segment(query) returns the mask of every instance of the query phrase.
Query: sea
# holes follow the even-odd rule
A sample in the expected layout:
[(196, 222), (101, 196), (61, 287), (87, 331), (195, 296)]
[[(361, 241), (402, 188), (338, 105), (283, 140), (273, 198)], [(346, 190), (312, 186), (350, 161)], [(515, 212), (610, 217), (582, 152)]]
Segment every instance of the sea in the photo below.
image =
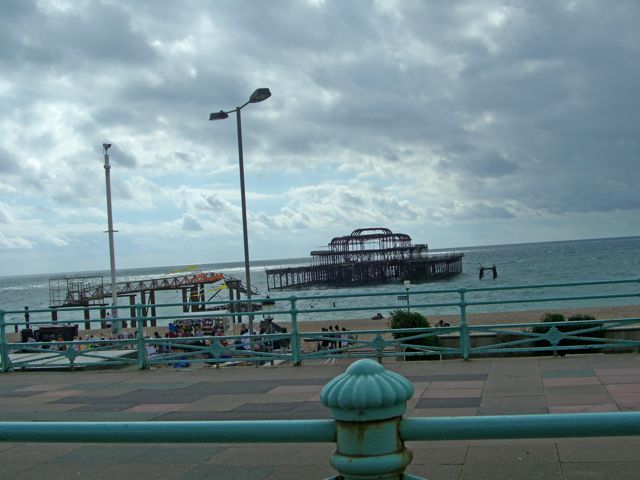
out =
[[(325, 319), (368, 318), (374, 313), (375, 305), (397, 305), (399, 309), (410, 305), (426, 314), (451, 314), (460, 311), (457, 307), (439, 305), (460, 300), (457, 293), (437, 293), (443, 291), (462, 288), (478, 289), (578, 282), (618, 280), (639, 280), (628, 285), (598, 286), (575, 293), (570, 289), (517, 289), (502, 291), (486, 290), (467, 294), (466, 299), (490, 302), (505, 300), (519, 302), (477, 306), (474, 311), (506, 311), (550, 308), (559, 303), (540, 303), (532, 300), (541, 296), (613, 294), (635, 292), (634, 298), (612, 298), (561, 302), (565, 307), (623, 305), (640, 304), (640, 236), (630, 237), (480, 246), (443, 250), (429, 250), (434, 253), (455, 252), (464, 253), (462, 274), (441, 280), (408, 286), (409, 297), (403, 283), (395, 283), (366, 287), (331, 289), (310, 289), (291, 291), (268, 291), (265, 269), (309, 265), (310, 257), (299, 258), (251, 261), (251, 284), (259, 290), (258, 298), (269, 296), (276, 301), (277, 309), (286, 308), (289, 303), (285, 300), (293, 295), (305, 298), (296, 305), (303, 311), (299, 318), (303, 320)], [(105, 284), (110, 283), (110, 271), (92, 272), (58, 272), (47, 274), (8, 276), (0, 276), (0, 309), (7, 311), (6, 321), (22, 321), (25, 307), (31, 310), (48, 309), (50, 304), (50, 284), (55, 285), (58, 278), (75, 276), (102, 277)], [(117, 282), (126, 282), (203, 272), (218, 272), (245, 281), (244, 262), (232, 262), (184, 266), (180, 265), (127, 269), (117, 271)], [(181, 301), (180, 290), (156, 292), (156, 303), (176, 303)], [(493, 279), (490, 271), (479, 279), (479, 268), (496, 266), (497, 278)], [(30, 313), (31, 320), (49, 320), (49, 313)], [(214, 300), (225, 300), (225, 293), (215, 296), (215, 292), (207, 295)], [(387, 293), (383, 299), (367, 297), (369, 293)], [(364, 296), (352, 298), (343, 297), (352, 294)], [(362, 309), (345, 312), (341, 308)], [(532, 303), (523, 302), (530, 298)]]

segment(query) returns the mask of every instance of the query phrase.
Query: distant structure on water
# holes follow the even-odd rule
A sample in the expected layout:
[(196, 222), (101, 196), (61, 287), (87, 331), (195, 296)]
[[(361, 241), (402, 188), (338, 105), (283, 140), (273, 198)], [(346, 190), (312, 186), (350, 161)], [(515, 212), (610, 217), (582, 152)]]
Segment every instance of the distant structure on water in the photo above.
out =
[(479, 270), (479, 277), (480, 281), (484, 277), (485, 271), (487, 271), (491, 272), (492, 278), (495, 279), (497, 278), (497, 267), (494, 265), (490, 267), (486, 267), (482, 265), (480, 265)]
[(408, 280), (415, 282), (423, 282), (448, 277), (462, 272), (462, 253), (429, 254), (427, 244), (412, 245), (411, 236), (401, 233), (394, 233), (387, 228), (375, 227), (354, 230), (350, 235), (333, 238), (326, 250), (311, 251), (312, 266), (279, 268), (266, 270), (268, 290), (298, 289), (316, 287), (350, 287)]

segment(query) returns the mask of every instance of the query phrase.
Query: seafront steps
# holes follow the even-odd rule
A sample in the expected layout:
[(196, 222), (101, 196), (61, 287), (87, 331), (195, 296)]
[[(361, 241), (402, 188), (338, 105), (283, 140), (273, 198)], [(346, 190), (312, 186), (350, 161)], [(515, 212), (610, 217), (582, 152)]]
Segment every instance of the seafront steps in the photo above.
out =
[[(94, 366), (136, 366), (142, 369), (157, 366), (231, 365), (241, 363), (259, 365), (289, 362), (295, 365), (339, 358), (385, 358), (412, 359), (470, 358), (493, 355), (530, 355), (559, 354), (589, 351), (621, 351), (637, 349), (640, 345), (637, 331), (640, 320), (637, 314), (638, 280), (616, 280), (537, 285), (447, 289), (428, 289), (421, 285), (396, 292), (295, 296), (266, 299), (255, 298), (250, 301), (270, 306), (253, 315), (254, 334), (239, 335), (241, 325), (248, 326), (249, 320), (247, 313), (211, 311), (206, 309), (225, 302), (203, 302), (154, 305), (155, 316), (149, 318), (149, 305), (134, 305), (132, 317), (129, 308), (119, 310), (120, 316), (113, 323), (125, 322), (130, 327), (116, 332), (82, 332), (78, 327), (85, 322), (83, 310), (102, 307), (77, 307), (56, 310), (57, 324), (45, 319), (52, 314), (50, 310), (31, 310), (29, 320), (23, 319), (21, 311), (0, 311), (0, 368), (4, 371), (38, 368), (84, 368)], [(632, 304), (627, 307), (634, 315), (621, 318), (609, 316), (595, 320), (544, 323), (544, 328), (524, 309), (539, 306), (551, 311), (564, 311), (568, 308), (578, 308), (580, 302), (590, 305), (607, 302), (617, 305)], [(432, 312), (457, 311), (457, 315), (446, 317), (449, 325), (407, 329), (388, 329), (385, 320), (372, 320), (367, 323), (375, 328), (353, 328), (348, 318), (363, 316), (379, 317), (399, 310), (422, 313), (433, 320)], [(44, 328), (77, 332), (77, 338), (22, 338)], [(523, 309), (512, 323), (497, 323), (491, 309), (504, 309), (512, 306)], [(159, 325), (172, 323), (176, 333), (170, 336), (160, 327), (147, 327), (152, 320)], [(200, 311), (183, 314), (185, 305), (190, 311), (196, 306)], [(320, 327), (328, 324), (334, 328), (322, 332)], [(482, 320), (476, 323), (474, 315)]]
[[(184, 386), (188, 377), (181, 376), (176, 393), (168, 386), (154, 392), (162, 403), (132, 403), (153, 401), (144, 395), (161, 372), (128, 372), (125, 383), (130, 387), (114, 397), (113, 388), (125, 380), (121, 373), (104, 378), (104, 387), (90, 397), (81, 389), (96, 373), (80, 372), (72, 378), (81, 378), (77, 385), (66, 377), (48, 381), (46, 372), (29, 375), (28, 382), (46, 381), (47, 396), (37, 389), (38, 384), (11, 383), (11, 392), (31, 394), (29, 404), (33, 409), (43, 402), (43, 410), (52, 414), (37, 421), (0, 421), (0, 442), (37, 442), (37, 452), (27, 465), (15, 464), (16, 452), (25, 448), (8, 445), (0, 450), (4, 471), (30, 478), (49, 464), (51, 479), (66, 478), (82, 466), (91, 468), (103, 478), (117, 475), (119, 463), (129, 475), (139, 478), (158, 478), (143, 457), (137, 463), (132, 456), (159, 458), (146, 447), (130, 445), (105, 464), (100, 462), (114, 454), (104, 444), (152, 444), (154, 449), (169, 453), (162, 444), (170, 444), (185, 456), (188, 444), (196, 444), (188, 466), (192, 471), (172, 470), (165, 461), (163, 478), (202, 478), (206, 470), (219, 479), (244, 473), (243, 478), (290, 478), (295, 471), (303, 475), (302, 465), (294, 462), (290, 449), (301, 444), (335, 444), (335, 451), (327, 457), (308, 459), (318, 473), (328, 471), (321, 466), (329, 463), (336, 473), (330, 479), (398, 479), (443, 478), (495, 479), (495, 467), (511, 473), (508, 478), (533, 478), (543, 470), (546, 478), (579, 478), (584, 471), (617, 472), (615, 478), (636, 478), (635, 464), (626, 460), (638, 443), (630, 437), (640, 435), (640, 412), (624, 412), (504, 415), (456, 416), (426, 416), (422, 404), (444, 399), (437, 393), (450, 392), (454, 384), (477, 384), (479, 380), (456, 382), (452, 378), (465, 378), (452, 361), (439, 370), (421, 368), (417, 362), (382, 364), (365, 358), (346, 365), (346, 369), (325, 383), (318, 395), (324, 410), (329, 409), (331, 418), (256, 420), (181, 421), (179, 405), (165, 403), (177, 393), (189, 396), (184, 406), (194, 401), (193, 393), (203, 390), (203, 382), (219, 389), (238, 388), (240, 378), (245, 390), (263, 391), (263, 407), (282, 400), (267, 399), (269, 389), (282, 391), (283, 369), (271, 369), (272, 375), (259, 381), (254, 369), (237, 369), (232, 377), (216, 371), (215, 378), (194, 377), (189, 391)], [(523, 393), (504, 390), (511, 382), (526, 380), (530, 386), (538, 374), (548, 386), (547, 402), (564, 402), (553, 399), (553, 391), (564, 381), (570, 390), (582, 387), (582, 401), (600, 402), (601, 395), (584, 393), (584, 383), (574, 386), (570, 380), (587, 379), (587, 369), (610, 386), (640, 386), (615, 380), (638, 371), (638, 361), (628, 355), (605, 356), (592, 362), (581, 356), (578, 363), (555, 359), (521, 359), (509, 368), (508, 360), (479, 360), (475, 371), (484, 373), (486, 385), (479, 394), (487, 412), (496, 401), (524, 404)], [(471, 452), (451, 464), (434, 457), (447, 449), (482, 450), (479, 444), (459, 443), (479, 440), (528, 439), (548, 439), (562, 457), (547, 456), (540, 444), (527, 444), (533, 458), (517, 461), (493, 443), (494, 456), (485, 452), (480, 462), (501, 460), (500, 464), (480, 463)], [(50, 422), (45, 419), (64, 415), (58, 406), (79, 404), (78, 414), (103, 419), (107, 405), (128, 400), (132, 411), (143, 412), (143, 405), (157, 407), (149, 412), (165, 422), (147, 416), (148, 421), (78, 421)], [(623, 465), (611, 461), (601, 464), (577, 464), (572, 450), (598, 448), (606, 437), (620, 437), (618, 459)], [(276, 457), (264, 456), (256, 464), (249, 453), (237, 456), (228, 447), (234, 444), (284, 444)], [(14, 403), (29, 397), (8, 395), (0, 400), (4, 411), (15, 416), (35, 415)], [(310, 387), (321, 371), (336, 369), (324, 366), (289, 384)], [(436, 445), (444, 440), (458, 442), (441, 447), (421, 447), (423, 441)], [(580, 437), (600, 437), (593, 445), (571, 439)], [(227, 414), (247, 410), (241, 399)], [(52, 443), (73, 443), (68, 449), (52, 448)], [(240, 470), (228, 462), (232, 458), (240, 458)], [(202, 419), (212, 411), (193, 412)], [(173, 460), (180, 466), (183, 461), (178, 454)], [(498, 374), (506, 368), (511, 372), (506, 377)], [(120, 416), (130, 418), (134, 414), (121, 411)], [(441, 467), (449, 465), (446, 478)], [(428, 371), (430, 383), (423, 382)], [(225, 412), (219, 411), (219, 418), (225, 418)], [(53, 394), (67, 392), (72, 387), (67, 396)], [(454, 395), (449, 401), (464, 398)], [(218, 390), (217, 398), (226, 397)]]

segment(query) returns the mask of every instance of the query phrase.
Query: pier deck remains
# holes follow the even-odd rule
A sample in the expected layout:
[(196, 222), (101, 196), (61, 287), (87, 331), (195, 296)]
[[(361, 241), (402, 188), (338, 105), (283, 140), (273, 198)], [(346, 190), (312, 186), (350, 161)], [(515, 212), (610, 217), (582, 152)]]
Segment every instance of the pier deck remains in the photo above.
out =
[(311, 251), (312, 266), (290, 267), (266, 270), (269, 291), (313, 287), (345, 287), (408, 280), (416, 282), (435, 280), (461, 273), (463, 253), (452, 253), (430, 254), (426, 244), (413, 245), (410, 236), (402, 233), (393, 233), (390, 229), (377, 227), (354, 230), (351, 235), (333, 238), (326, 250)]
[[(195, 274), (171, 276), (123, 282), (117, 282), (116, 287), (118, 297), (128, 297), (131, 311), (131, 318), (135, 317), (134, 304), (150, 305), (142, 310), (143, 317), (152, 314), (151, 326), (156, 326), (155, 317), (156, 291), (173, 290), (181, 291), (182, 297), (182, 303), (192, 302), (197, 303), (206, 302), (206, 291), (212, 289), (218, 292), (226, 288), (229, 293), (229, 300), (233, 302), (241, 299), (241, 294), (247, 294), (247, 289), (244, 283), (240, 280), (222, 273), (209, 272)], [(49, 279), (49, 291), (52, 320), (57, 321), (57, 310), (71, 307), (104, 306), (100, 311), (101, 318), (105, 319), (107, 305), (104, 300), (112, 298), (112, 287), (110, 283), (104, 283), (102, 276), (60, 276)], [(233, 311), (243, 311), (244, 304), (219, 305), (219, 309), (229, 309)], [(183, 312), (204, 310), (204, 305), (183, 305)], [(85, 319), (90, 320), (90, 310), (85, 310)], [(259, 294), (257, 290), (252, 287), (252, 294)], [(138, 303), (137, 295), (141, 296)]]

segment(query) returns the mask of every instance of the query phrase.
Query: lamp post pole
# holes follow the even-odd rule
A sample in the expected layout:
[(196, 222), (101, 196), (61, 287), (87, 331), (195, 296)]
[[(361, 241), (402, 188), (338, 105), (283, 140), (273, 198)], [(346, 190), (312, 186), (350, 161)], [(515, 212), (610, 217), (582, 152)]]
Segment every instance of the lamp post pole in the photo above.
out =
[(241, 109), (250, 103), (257, 103), (267, 99), (272, 95), (268, 88), (259, 88), (252, 93), (248, 101), (232, 110), (215, 112), (210, 114), (209, 120), (219, 120), (228, 118), (228, 113), (235, 113), (237, 120), (237, 130), (241, 199), (242, 219), (245, 269), (247, 306), (249, 314), (249, 334), (253, 336), (253, 310), (251, 302), (252, 293), (251, 288), (250, 262), (248, 238), (247, 215), (245, 189), (243, 152), (241, 118)]
[(249, 314), (249, 335), (253, 335), (253, 317), (252, 313), (253, 309), (250, 301), (252, 297), (251, 286), (250, 261), (248, 237), (247, 212), (246, 203), (243, 152), (241, 118), (241, 107), (236, 107), (237, 127), (238, 150), (239, 160), (239, 173), (240, 179), (241, 201), (243, 237), (245, 272), (247, 290), (246, 297), (248, 301), (247, 306)]
[(109, 237), (110, 267), (111, 275), (112, 297), (112, 306), (111, 310), (112, 322), (112, 329), (117, 333), (120, 328), (120, 322), (117, 320), (118, 316), (117, 302), (118, 304), (117, 293), (116, 272), (114, 246), (114, 235), (112, 212), (111, 196), (110, 173), (110, 168), (108, 150), (111, 146), (111, 144), (103, 143), (104, 153), (104, 163), (106, 187), (107, 210), (108, 222), (108, 228), (107, 232)]
[(403, 283), (405, 288), (406, 294), (407, 309), (408, 313), (410, 311), (410, 307), (409, 292), (411, 283), (409, 280), (405, 280)]

